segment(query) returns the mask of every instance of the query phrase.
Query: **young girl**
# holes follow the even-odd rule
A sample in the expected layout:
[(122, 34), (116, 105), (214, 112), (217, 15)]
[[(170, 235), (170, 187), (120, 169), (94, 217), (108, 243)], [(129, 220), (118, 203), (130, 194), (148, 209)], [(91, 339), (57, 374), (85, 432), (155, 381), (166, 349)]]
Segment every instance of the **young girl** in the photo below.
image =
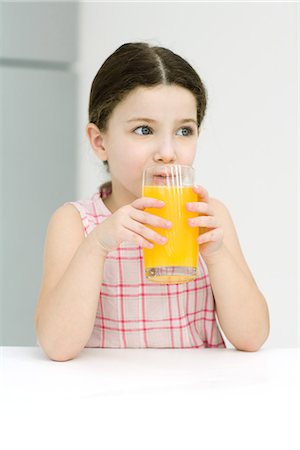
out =
[(148, 282), (144, 275), (142, 248), (165, 243), (158, 230), (172, 226), (168, 221), (146, 212), (144, 208), (162, 208), (163, 204), (153, 198), (141, 197), (143, 170), (150, 165), (178, 164), (193, 165), (200, 128), (206, 109), (206, 90), (200, 78), (187, 61), (166, 48), (150, 46), (144, 43), (127, 43), (118, 48), (101, 66), (92, 83), (89, 106), (89, 122), (86, 129), (89, 141), (96, 155), (107, 167), (111, 176), (111, 182), (103, 184), (91, 199), (65, 204), (54, 213), (49, 224), (45, 245), (44, 272), (40, 295), (36, 310), (36, 329), (39, 342), (49, 358), (59, 361), (71, 360), (85, 347), (144, 348), (180, 348), (225, 347), (215, 315), (226, 338), (239, 350), (257, 351), (265, 341), (269, 332), (269, 315), (265, 299), (259, 290), (243, 256), (230, 214), (223, 203), (210, 197), (204, 187), (193, 186), (199, 201), (185, 205), (189, 210), (200, 214), (188, 225), (199, 228), (199, 262), (200, 274), (197, 279), (184, 284), (164, 285)]

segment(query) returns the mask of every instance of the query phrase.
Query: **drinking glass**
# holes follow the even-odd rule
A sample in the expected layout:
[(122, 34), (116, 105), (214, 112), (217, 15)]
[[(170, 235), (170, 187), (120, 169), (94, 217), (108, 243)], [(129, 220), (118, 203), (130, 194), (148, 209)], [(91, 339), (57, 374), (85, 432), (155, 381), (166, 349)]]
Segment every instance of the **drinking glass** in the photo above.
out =
[(143, 248), (144, 264), (146, 278), (150, 281), (166, 284), (172, 284), (189, 282), (198, 276), (198, 245), (197, 238), (199, 234), (199, 227), (191, 227), (188, 223), (188, 218), (197, 217), (197, 213), (186, 210), (186, 202), (198, 202), (198, 195), (193, 191), (194, 177), (194, 170), (191, 166), (177, 165), (154, 165), (145, 169), (143, 176), (143, 196), (155, 198), (164, 201), (165, 205), (161, 208), (146, 208), (145, 211), (159, 216), (172, 222), (172, 227), (169, 229), (158, 228), (150, 226), (151, 228), (167, 238), (167, 243), (163, 245), (153, 242), (154, 248)]

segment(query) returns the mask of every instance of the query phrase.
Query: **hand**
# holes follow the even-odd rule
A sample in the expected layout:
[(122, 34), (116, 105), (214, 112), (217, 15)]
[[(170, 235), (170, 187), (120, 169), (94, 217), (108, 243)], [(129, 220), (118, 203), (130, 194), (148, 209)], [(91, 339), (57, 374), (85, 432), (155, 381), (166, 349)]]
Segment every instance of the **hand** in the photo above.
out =
[(95, 228), (92, 232), (104, 251), (107, 252), (114, 250), (123, 242), (132, 242), (147, 248), (153, 248), (153, 245), (150, 241), (163, 245), (166, 243), (167, 239), (145, 225), (146, 224), (155, 227), (168, 229), (172, 226), (171, 222), (152, 214), (142, 211), (146, 208), (162, 208), (165, 202), (149, 197), (142, 197), (127, 205), (120, 208)]
[(202, 255), (205, 256), (215, 252), (220, 249), (223, 243), (223, 230), (214, 213), (209, 204), (209, 196), (207, 191), (202, 186), (194, 186), (193, 189), (198, 195), (199, 202), (188, 203), (186, 207), (188, 211), (197, 212), (201, 215), (192, 219), (188, 219), (189, 225), (193, 227), (199, 227), (199, 232), (200, 234), (197, 240), (199, 244), (199, 250)]

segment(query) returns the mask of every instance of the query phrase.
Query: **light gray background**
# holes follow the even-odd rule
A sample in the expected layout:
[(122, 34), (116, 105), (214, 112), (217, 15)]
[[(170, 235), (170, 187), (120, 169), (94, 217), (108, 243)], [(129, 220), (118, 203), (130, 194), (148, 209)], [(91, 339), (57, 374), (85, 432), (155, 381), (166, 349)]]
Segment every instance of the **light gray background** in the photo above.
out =
[(77, 79), (73, 64), (77, 57), (78, 16), (76, 3), (66, 3), (0, 2), (0, 102), (1, 188), (0, 192), (1, 214), (1, 250), (0, 254), (1, 270), (1, 285), (0, 298), (1, 304), (0, 345), (34, 345), (36, 341), (34, 326), (34, 314), (42, 272), (43, 247), (47, 224), (54, 210), (76, 194), (76, 167), (77, 89)]
[[(298, 65), (298, 5), (293, 2), (255, 2), (137, 3), (122, 2), (118, 3), (82, 2), (78, 4), (79, 21), (76, 30), (79, 48), (76, 64), (66, 70), (76, 71), (78, 79), (77, 121), (64, 123), (67, 130), (63, 142), (51, 130), (51, 123), (63, 123), (60, 111), (66, 104), (66, 86), (48, 81), (52, 95), (56, 94), (58, 99), (47, 134), (55, 149), (57, 142), (70, 149), (65, 160), (58, 160), (59, 173), (73, 173), (77, 183), (73, 190), (71, 177), (62, 182), (63, 200), (68, 195), (70, 200), (89, 197), (106, 178), (105, 172), (93, 156), (85, 133), (90, 85), (101, 64), (117, 47), (126, 42), (143, 41), (167, 47), (185, 57), (198, 71), (208, 90), (208, 108), (199, 142), (199, 149), (195, 164), (198, 182), (207, 188), (211, 196), (219, 199), (227, 205), (235, 222), (245, 256), (260, 288), (266, 296), (271, 316), (271, 333), (265, 347), (294, 347), (298, 345), (299, 328), (298, 285), (298, 217), (297, 213), (298, 185), (297, 177), (299, 72)], [(14, 293), (14, 301), (8, 294), (3, 297), (6, 328), (6, 334), (10, 330), (6, 345), (31, 345), (35, 342), (30, 318), (36, 302), (37, 277), (31, 277), (26, 288), (18, 287), (19, 297)], [(30, 272), (40, 276), (41, 236), (45, 234), (46, 220), (41, 220), (38, 229), (40, 234), (38, 244), (33, 239), (23, 251), (24, 257), (20, 266), (6, 265), (5, 277), (17, 284), (22, 280), (22, 272), (29, 250), (36, 255)], [(36, 169), (28, 163), (28, 176), (32, 176), (37, 195), (36, 200), (41, 206), (45, 197), (45, 211), (49, 218), (54, 205), (51, 195), (44, 197), (42, 175), (35, 180)], [(63, 49), (67, 38), (77, 39), (68, 28), (69, 20), (64, 18), (65, 36), (58, 41)], [(53, 161), (45, 140), (40, 139), (38, 145), (46, 161)], [(28, 148), (38, 140), (32, 127), (32, 139), (25, 142)], [(31, 103), (27, 100), (26, 115), (34, 118)], [(6, 255), (17, 251), (13, 242), (6, 248)], [(48, 49), (55, 45), (55, 32), (48, 42)], [(33, 8), (30, 13), (32, 24), (36, 23), (36, 14)], [(29, 226), (30, 218), (23, 214), (21, 219)], [(9, 174), (16, 176), (16, 168), (11, 165)], [(20, 307), (27, 320), (18, 313)], [(42, 50), (46, 52), (46, 46), (41, 44)], [(15, 218), (20, 216), (15, 209)]]

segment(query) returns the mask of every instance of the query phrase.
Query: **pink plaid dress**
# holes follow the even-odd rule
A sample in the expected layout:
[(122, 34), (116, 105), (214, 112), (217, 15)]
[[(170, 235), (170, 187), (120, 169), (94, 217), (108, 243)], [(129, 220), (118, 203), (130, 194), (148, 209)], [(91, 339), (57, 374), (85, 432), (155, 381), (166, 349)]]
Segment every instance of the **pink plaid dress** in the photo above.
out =
[[(108, 253), (104, 266), (103, 280), (99, 293), (99, 299), (94, 328), (86, 347), (115, 348), (190, 348), (213, 347), (225, 348), (225, 344), (217, 324), (215, 316), (215, 305), (206, 265), (199, 255), (200, 276), (193, 281), (187, 283), (171, 285), (148, 282), (144, 275), (142, 247), (124, 241), (116, 250)], [(71, 202), (79, 211), (86, 236), (99, 224), (112, 214), (101, 200), (109, 195), (109, 185), (106, 184), (88, 200)]]

